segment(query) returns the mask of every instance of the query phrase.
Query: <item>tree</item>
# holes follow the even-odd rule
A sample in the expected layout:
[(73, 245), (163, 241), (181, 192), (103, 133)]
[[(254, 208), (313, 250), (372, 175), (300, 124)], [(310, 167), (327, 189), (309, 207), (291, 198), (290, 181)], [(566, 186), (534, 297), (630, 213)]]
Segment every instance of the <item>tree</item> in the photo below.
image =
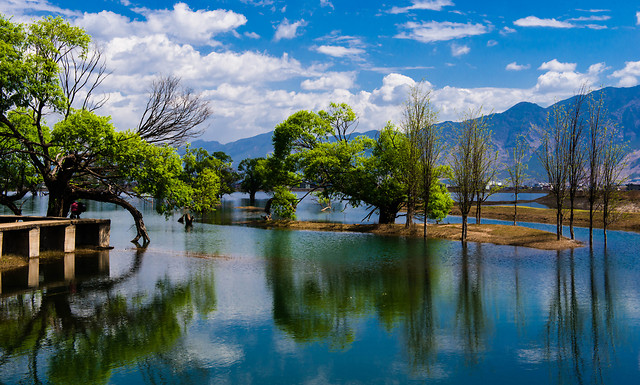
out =
[(497, 186), (493, 184), (497, 170), (497, 165), (498, 153), (494, 148), (492, 140), (492, 134), (487, 121), (486, 117), (482, 115), (480, 108), (476, 111), (471, 111), (468, 113), (467, 120), (473, 120), (470, 125), (472, 146), (472, 179), (474, 180), (476, 192), (476, 224), (481, 224), (481, 212), (482, 204), (493, 194), (499, 190)]
[[(128, 210), (134, 219), (137, 231), (134, 241), (144, 238), (145, 243), (149, 241), (141, 214), (125, 197), (151, 194), (168, 202), (158, 206), (163, 210), (184, 206), (198, 190), (197, 186), (187, 186), (183, 178), (181, 161), (174, 148), (152, 144), (174, 142), (190, 132), (184, 120), (191, 112), (209, 108), (200, 99), (167, 97), (166, 109), (154, 114), (155, 119), (143, 119), (145, 129), (137, 133), (116, 131), (107, 119), (92, 112), (101, 102), (93, 102), (89, 97), (106, 75), (100, 56), (91, 53), (90, 38), (81, 28), (72, 26), (60, 18), (45, 18), (27, 26), (13, 23), (0, 16), (0, 34), (2, 38), (0, 48), (0, 137), (3, 153), (19, 155), (17, 159), (28, 162), (47, 189), (49, 197), (47, 216), (65, 217), (74, 199), (85, 199), (114, 203)], [(53, 128), (48, 127), (44, 119), (46, 114), (57, 114), (59, 120)], [(74, 102), (80, 103), (80, 110), (73, 107)]]
[(439, 178), (450, 175), (451, 169), (447, 166), (438, 166), (434, 171), (434, 175), (436, 175), (432, 180), (432, 184), (430, 188), (428, 207), (426, 211), (428, 214), (428, 218), (434, 220), (439, 223), (441, 221), (449, 214), (454, 204), (454, 202), (447, 188), (443, 183), (439, 181)]
[(618, 132), (613, 127), (609, 127), (605, 130), (602, 151), (601, 185), (603, 225), (605, 248), (607, 243), (607, 227), (619, 218), (618, 212), (618, 205), (620, 201), (619, 194), (619, 190), (624, 180), (622, 173), (626, 165), (625, 158), (625, 145), (617, 143)]
[(474, 125), (473, 120), (469, 119), (463, 121), (460, 125), (452, 127), (454, 144), (450, 155), (449, 162), (451, 169), (451, 180), (455, 187), (454, 195), (462, 216), (462, 226), (461, 241), (466, 242), (467, 236), (468, 214), (474, 202), (474, 198), (476, 194), (476, 181), (474, 180), (473, 165), (473, 141)]
[(570, 216), (569, 220), (570, 234), (571, 239), (575, 239), (574, 228), (574, 211), (575, 201), (578, 189), (585, 177), (585, 155), (583, 139), (584, 124), (583, 113), (583, 105), (587, 99), (587, 95), (584, 86), (573, 99), (567, 112), (567, 143), (566, 156), (568, 164), (568, 173), (567, 177), (568, 187), (568, 194), (570, 209)]
[[(406, 138), (403, 157), (405, 168), (404, 176), (407, 187), (407, 209), (406, 226), (410, 228), (415, 214), (417, 201), (421, 198), (423, 202), (430, 202), (430, 194), (433, 182), (436, 163), (442, 151), (443, 147), (440, 128), (436, 126), (437, 118), (437, 113), (431, 103), (430, 98), (430, 92), (423, 83), (419, 83), (412, 87), (404, 106), (402, 122), (400, 126), (403, 133)], [(423, 204), (424, 226), (423, 234), (425, 238), (429, 204)]]
[(605, 142), (604, 134), (606, 133), (606, 123), (603, 119), (604, 115), (604, 103), (602, 93), (598, 99), (594, 98), (592, 93), (589, 100), (588, 130), (586, 156), (586, 164), (587, 168), (586, 172), (587, 194), (587, 198), (589, 206), (589, 243), (591, 247), (593, 243), (593, 224), (596, 204), (598, 200), (601, 186), (602, 170), (602, 160)]
[(556, 231), (558, 240), (562, 238), (563, 214), (564, 203), (567, 196), (567, 181), (570, 170), (568, 161), (567, 150), (569, 142), (567, 115), (565, 109), (561, 106), (556, 106), (551, 112), (548, 118), (548, 123), (546, 127), (540, 128), (542, 135), (542, 142), (536, 153), (539, 160), (547, 175), (548, 181), (551, 187), (551, 192), (555, 199), (556, 207), (556, 223), (557, 227)]
[(509, 173), (509, 179), (514, 191), (514, 213), (513, 224), (515, 227), (517, 220), (517, 214), (518, 194), (523, 185), (523, 182), (526, 177), (527, 166), (524, 161), (528, 146), (524, 136), (519, 136), (516, 140), (515, 145), (511, 151), (512, 163), (507, 169)]
[(450, 155), (449, 162), (452, 172), (452, 181), (456, 186), (455, 196), (462, 216), (462, 240), (466, 242), (468, 214), (472, 206), (476, 202), (476, 223), (480, 223), (481, 204), (496, 190), (492, 189), (488, 193), (486, 188), (494, 178), (496, 172), (497, 152), (494, 152), (491, 143), (491, 133), (486, 118), (481, 115), (481, 110), (469, 111), (462, 122), (452, 128), (453, 134), (454, 147)]
[(250, 200), (250, 205), (255, 205), (255, 196), (258, 191), (265, 188), (266, 164), (265, 158), (249, 158), (242, 160), (238, 166), (238, 170), (241, 182), (240, 183), (240, 190), (249, 194)]

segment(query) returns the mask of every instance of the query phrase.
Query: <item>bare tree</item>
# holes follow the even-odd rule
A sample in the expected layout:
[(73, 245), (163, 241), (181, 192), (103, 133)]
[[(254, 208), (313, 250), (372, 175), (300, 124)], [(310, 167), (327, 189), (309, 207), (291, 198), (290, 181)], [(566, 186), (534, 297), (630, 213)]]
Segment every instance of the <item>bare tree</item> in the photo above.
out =
[(586, 157), (586, 168), (587, 198), (589, 206), (589, 241), (590, 247), (593, 243), (593, 226), (596, 204), (599, 198), (602, 168), (602, 160), (604, 148), (604, 135), (606, 131), (606, 122), (602, 121), (605, 113), (603, 95), (602, 93), (598, 99), (593, 98), (593, 93), (589, 100), (588, 131)]
[(461, 240), (465, 243), (467, 238), (468, 216), (470, 210), (474, 203), (477, 187), (477, 182), (474, 177), (474, 156), (473, 152), (474, 142), (474, 137), (477, 129), (476, 125), (477, 121), (470, 118), (463, 120), (457, 127), (453, 126), (453, 139), (454, 145), (449, 157), (449, 161), (452, 171), (452, 176), (451, 180), (455, 187), (454, 195), (462, 216), (462, 229)]
[(520, 135), (516, 140), (515, 145), (511, 151), (511, 155), (513, 162), (507, 169), (509, 173), (509, 179), (514, 190), (514, 213), (513, 224), (515, 227), (517, 220), (517, 214), (518, 194), (523, 185), (524, 180), (526, 177), (526, 172), (527, 166), (524, 161), (528, 146), (524, 136)]
[(66, 105), (63, 114), (65, 118), (69, 116), (72, 108), (87, 109), (85, 110), (94, 111), (100, 108), (108, 101), (108, 97), (104, 95), (96, 99), (93, 98), (93, 93), (111, 73), (107, 71), (107, 67), (100, 48), (96, 46), (85, 52), (76, 47), (74, 54), (65, 55), (60, 59), (61, 69), (59, 76), (62, 89), (66, 98)]
[(605, 129), (604, 138), (604, 144), (602, 150), (601, 188), (604, 240), (605, 248), (607, 244), (607, 227), (619, 218), (618, 205), (620, 201), (619, 194), (620, 187), (623, 183), (622, 171), (626, 167), (625, 156), (625, 146), (617, 142), (618, 131), (611, 127)]
[(476, 196), (475, 200), (476, 206), (476, 224), (481, 224), (481, 211), (482, 205), (488, 198), (488, 197), (498, 190), (490, 185), (495, 178), (497, 170), (498, 151), (493, 148), (492, 135), (486, 116), (482, 115), (481, 108), (476, 111), (469, 112), (468, 120), (473, 120), (472, 129), (472, 170), (475, 187)]
[(547, 175), (548, 181), (551, 187), (551, 193), (555, 197), (556, 211), (557, 239), (560, 240), (562, 236), (563, 214), (564, 203), (567, 196), (567, 182), (569, 171), (567, 156), (568, 141), (567, 114), (563, 107), (557, 105), (550, 114), (547, 126), (541, 129), (542, 135), (542, 143), (536, 152), (539, 160)]
[(407, 188), (407, 208), (406, 227), (411, 227), (416, 211), (417, 202), (420, 196), (420, 190), (423, 189), (424, 207), (424, 233), (426, 238), (426, 226), (427, 210), (430, 188), (436, 162), (441, 152), (440, 130), (435, 126), (437, 114), (430, 102), (430, 91), (426, 89), (424, 83), (418, 83), (410, 89), (409, 94), (404, 106), (401, 128), (407, 140), (404, 153), (405, 172), (404, 177)]
[(583, 117), (583, 105), (587, 98), (586, 88), (583, 86), (574, 98), (567, 111), (567, 151), (568, 173), (567, 177), (568, 187), (568, 194), (570, 209), (570, 216), (569, 220), (570, 234), (571, 239), (575, 239), (574, 228), (574, 209), (577, 192), (585, 177), (585, 153), (583, 145), (583, 133), (585, 125)]
[(141, 138), (150, 143), (177, 146), (183, 144), (188, 140), (199, 136), (203, 132), (195, 128), (210, 117), (212, 112), (207, 101), (202, 99), (201, 95), (194, 93), (191, 89), (183, 88), (180, 84), (180, 79), (173, 76), (166, 76), (153, 82), (146, 107), (138, 125), (137, 132)]

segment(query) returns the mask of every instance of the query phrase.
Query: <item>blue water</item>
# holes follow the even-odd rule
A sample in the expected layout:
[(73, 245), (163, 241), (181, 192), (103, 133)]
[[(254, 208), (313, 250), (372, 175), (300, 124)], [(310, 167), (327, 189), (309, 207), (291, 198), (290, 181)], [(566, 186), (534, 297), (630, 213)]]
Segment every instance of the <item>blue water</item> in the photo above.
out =
[[(112, 250), (107, 252), (108, 266), (99, 267), (100, 255), (76, 255), (75, 278), (57, 286), (47, 281), (61, 262), (52, 260), (42, 269), (39, 288), (20, 288), (18, 280), (3, 272), (0, 302), (0, 383), (225, 383), (240, 384), (326, 383), (550, 384), (634, 384), (640, 374), (640, 262), (637, 253), (639, 234), (610, 231), (607, 251), (597, 231), (595, 247), (557, 252), (497, 245), (409, 239), (361, 234), (257, 229), (220, 223), (253, 215), (236, 208), (244, 205), (241, 197), (233, 196), (221, 212), (187, 230), (175, 220), (156, 215), (149, 204), (141, 204), (152, 241), (146, 250), (137, 250), (128, 241), (135, 233), (129, 214), (110, 205), (91, 203), (83, 216), (112, 218)], [(300, 220), (343, 215), (343, 219), (359, 221), (361, 213), (349, 211), (325, 215), (311, 203), (299, 213)], [(44, 198), (37, 198), (24, 207), (38, 214), (44, 207)], [(577, 239), (587, 241), (586, 229), (576, 229)], [(530, 225), (553, 230), (554, 226)]]

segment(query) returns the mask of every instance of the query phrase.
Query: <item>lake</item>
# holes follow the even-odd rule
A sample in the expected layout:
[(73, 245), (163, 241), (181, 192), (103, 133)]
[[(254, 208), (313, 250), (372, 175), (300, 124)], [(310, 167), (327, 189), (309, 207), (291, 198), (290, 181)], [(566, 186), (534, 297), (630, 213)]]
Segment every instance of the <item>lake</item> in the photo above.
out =
[[(154, 213), (150, 203), (140, 203), (152, 241), (146, 250), (135, 249), (128, 241), (136, 234), (129, 214), (108, 204), (90, 203), (84, 217), (111, 218), (111, 250), (49, 259), (40, 263), (37, 288), (27, 286), (27, 268), (2, 275), (0, 306), (0, 383), (100, 383), (123, 384), (151, 383), (218, 384), (390, 384), (426, 383), (451, 384), (619, 384), (636, 383), (640, 372), (640, 234), (610, 231), (607, 251), (603, 248), (601, 231), (596, 231), (595, 247), (557, 252), (507, 246), (374, 236), (369, 234), (268, 230), (228, 225), (233, 220), (261, 215), (233, 208), (249, 203), (236, 193), (219, 210), (188, 230), (177, 222), (178, 215), (167, 219)], [(334, 207), (333, 213), (320, 213), (320, 206), (311, 200), (300, 207), (299, 219), (360, 222), (367, 209)], [(47, 198), (36, 197), (24, 204), (25, 213), (43, 214)], [(587, 229), (575, 229), (578, 240), (588, 240)], [(551, 230), (555, 226), (531, 225)]]

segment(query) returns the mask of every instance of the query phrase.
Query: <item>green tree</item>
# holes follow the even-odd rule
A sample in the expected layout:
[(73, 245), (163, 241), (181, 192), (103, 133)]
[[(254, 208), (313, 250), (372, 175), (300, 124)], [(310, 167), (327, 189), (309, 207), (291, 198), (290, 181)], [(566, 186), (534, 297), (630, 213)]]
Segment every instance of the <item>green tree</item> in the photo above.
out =
[(265, 188), (266, 168), (266, 158), (248, 158), (243, 160), (242, 160), (238, 166), (238, 170), (240, 179), (240, 190), (249, 194), (250, 200), (250, 205), (255, 205), (255, 197), (257, 192)]

